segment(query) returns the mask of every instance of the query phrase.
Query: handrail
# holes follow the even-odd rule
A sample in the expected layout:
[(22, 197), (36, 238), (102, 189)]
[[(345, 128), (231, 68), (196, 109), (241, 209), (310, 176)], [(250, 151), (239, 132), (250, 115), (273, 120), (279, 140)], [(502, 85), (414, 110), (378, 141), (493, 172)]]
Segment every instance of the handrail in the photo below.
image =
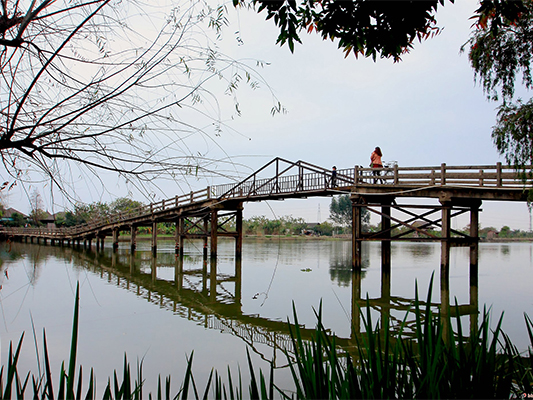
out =
[[(324, 176), (323, 187), (327, 187), (328, 178), (331, 179), (331, 170), (326, 169), (301, 160), (294, 162), (278, 157), (277, 157), (259, 169), (237, 184), (232, 186), (226, 190), (227, 185), (220, 187), (225, 191), (218, 196), (221, 199), (236, 197), (243, 197), (242, 193), (248, 192), (248, 198), (251, 193), (261, 192), (264, 187), (270, 193), (286, 193), (283, 191), (279, 192), (279, 178), (284, 176), (285, 173), (293, 168), (297, 167), (299, 170), (298, 178), (301, 184), (305, 176), (310, 174), (303, 174), (303, 170)], [(257, 180), (258, 174), (274, 164), (276, 165), (276, 173), (273, 177)], [(280, 162), (288, 165), (281, 171), (279, 171)], [(241, 195), (236, 195), (236, 193), (241, 193)]]

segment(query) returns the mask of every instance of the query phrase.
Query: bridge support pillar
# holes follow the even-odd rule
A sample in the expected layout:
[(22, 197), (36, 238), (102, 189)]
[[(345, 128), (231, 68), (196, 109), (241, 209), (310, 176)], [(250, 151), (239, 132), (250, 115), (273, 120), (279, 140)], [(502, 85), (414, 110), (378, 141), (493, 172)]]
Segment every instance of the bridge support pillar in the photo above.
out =
[(176, 289), (181, 290), (183, 287), (183, 277), (184, 279), (183, 270), (183, 257), (176, 257), (175, 260), (175, 271), (174, 282), (176, 286)]
[(151, 249), (152, 253), (154, 256), (154, 258), (157, 254), (157, 224), (158, 223), (154, 222), (152, 224), (152, 232)]
[(217, 255), (218, 234), (218, 210), (212, 210), (211, 215), (211, 243), (210, 256), (212, 259), (216, 259)]
[(449, 275), (450, 249), (451, 225), (451, 204), (448, 202), (441, 202), (442, 206), (441, 215), (441, 239), (442, 237), (441, 246), (441, 280), (443, 277), (443, 275)]
[(157, 280), (157, 260), (156, 253), (153, 253), (151, 259), (151, 273), (152, 283), (155, 283)]
[(236, 257), (235, 260), (235, 291), (234, 295), (235, 299), (235, 303), (239, 306), (241, 306), (242, 294), (242, 257)]
[(235, 255), (237, 259), (240, 259), (242, 256), (243, 231), (243, 218), (242, 211), (243, 213), (242, 207), (237, 210), (236, 217), (236, 251)]
[(182, 258), (184, 254), (184, 243), (185, 239), (184, 232), (184, 219), (182, 218), (180, 218), (180, 223), (179, 227), (180, 231), (179, 242), (179, 254)]
[(361, 298), (361, 283), (362, 279), (360, 270), (352, 270), (352, 286), (351, 309), (351, 326), (352, 326), (350, 339), (355, 340), (355, 335), (361, 331), (361, 308), (358, 303)]
[(205, 218), (204, 216), (203, 223), (205, 236), (203, 240), (203, 256), (204, 260), (207, 259), (208, 255), (208, 238), (207, 234), (209, 231), (209, 219), (207, 215)]
[(391, 263), (391, 205), (394, 200), (395, 199), (391, 197), (387, 197), (389, 198), (384, 199), (381, 205), (382, 215), (381, 221), (382, 237), (381, 245), (382, 261), (382, 275), (390, 275)]
[(179, 217), (176, 220), (175, 227), (176, 225), (176, 229), (174, 232), (174, 253), (178, 256), (180, 255), (180, 251), (181, 247), (180, 243), (182, 234), (181, 231), (181, 225), (183, 221), (183, 218)]
[(362, 244), (361, 240), (362, 234), (362, 216), (361, 209), (356, 202), (357, 201), (352, 201), (352, 269), (360, 272), (362, 265)]
[(116, 252), (118, 250), (119, 244), (119, 237), (120, 233), (118, 229), (119, 228), (114, 228), (112, 232), (112, 246), (113, 252)]
[(136, 271), (135, 264), (135, 257), (133, 253), (130, 253), (129, 259), (129, 263), (130, 273), (131, 274), (133, 275)]
[(212, 257), (210, 260), (210, 266), (209, 287), (209, 296), (210, 300), (215, 301), (216, 301), (217, 287), (217, 273), (216, 258)]
[(132, 225), (130, 228), (130, 252), (133, 253), (135, 252), (136, 248), (136, 243), (137, 227)]
[(208, 291), (207, 290), (208, 270), (208, 265), (207, 267), (208, 261), (207, 257), (203, 259), (202, 272), (202, 287), (201, 291), (202, 295), (207, 296)]
[[(441, 320), (443, 324), (443, 341), (449, 345), (451, 339), (449, 333), (449, 325), (450, 305), (449, 282), (449, 268), (447, 267), (443, 268), (441, 265), (440, 288), (440, 313), (442, 317)], [(442, 242), (442, 248), (448, 248), (448, 256), (449, 254), (449, 248), (448, 241), (444, 241), (446, 242)]]
[[(479, 241), (475, 239), (475, 241), (470, 247), (470, 284), (477, 287), (478, 283), (477, 281), (478, 273), (478, 261)], [(479, 208), (481, 205), (480, 201), (479, 206), (474, 205), (470, 211), (470, 236), (473, 238), (479, 239)]]

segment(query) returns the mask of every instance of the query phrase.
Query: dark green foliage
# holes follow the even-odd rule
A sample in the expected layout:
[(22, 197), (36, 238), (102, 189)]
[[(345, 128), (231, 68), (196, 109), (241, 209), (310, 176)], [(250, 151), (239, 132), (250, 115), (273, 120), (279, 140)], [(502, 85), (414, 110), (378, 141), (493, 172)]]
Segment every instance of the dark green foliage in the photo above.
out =
[[(523, 169), (523, 164), (533, 164), (533, 99), (531, 99), (525, 104), (519, 99), (516, 104), (507, 105), (505, 104), (499, 107), (497, 124), (493, 127), (492, 138), (499, 152), (504, 155), (508, 164), (513, 166), (518, 170)], [(533, 52), (533, 34), (531, 43)]]
[[(349, 194), (345, 194), (337, 197), (333, 197), (330, 204), (330, 215), (329, 217), (334, 223), (347, 227), (352, 225), (352, 202)], [(370, 212), (366, 208), (362, 208), (361, 211), (362, 215), (361, 218), (364, 225), (368, 226), (370, 219)]]
[(117, 199), (109, 204), (109, 210), (111, 214), (115, 214), (121, 212), (128, 212), (134, 210), (143, 206), (142, 202), (134, 200), (124, 197)]
[(303, 218), (297, 218), (290, 216), (285, 216), (271, 220), (263, 216), (254, 216), (250, 218), (243, 220), (243, 227), (245, 234), (252, 235), (283, 235), (287, 234), (292, 235), (299, 235), (302, 231), (308, 227), (308, 225)]
[(480, 78), (485, 92), (490, 99), (498, 100), (500, 94), (504, 104), (513, 98), (517, 78), (520, 74), (523, 82), (527, 88), (531, 88), (533, 84), (531, 72), (531, 62), (533, 58), (533, 5), (528, 1), (485, 1), (477, 11), (477, 23), (473, 34), (467, 43), (470, 47), (469, 52), (469, 57), (476, 76)]
[(439, 4), (444, 4), (444, 0), (418, 1), (370, 1), (356, 0), (346, 1), (324, 0), (277, 1), (267, 0), (233, 0), (234, 5), (252, 4), (258, 12), (266, 10), (266, 19), (272, 19), (281, 31), (276, 42), (282, 45), (287, 43), (292, 53), (296, 42), (301, 42), (299, 34), (302, 30), (318, 32), (323, 39), (338, 39), (338, 45), (347, 55), (351, 52), (356, 56), (361, 55), (375, 59), (379, 57), (399, 60), (401, 55), (410, 49), (415, 39), (422, 40), (439, 32), (434, 16)]
[(490, 100), (502, 102), (498, 112), (497, 123), (492, 132), (492, 139), (500, 154), (504, 155), (507, 163), (523, 173), (525, 178), (531, 175), (531, 169), (526, 167), (533, 164), (533, 100), (524, 102), (520, 99), (514, 99), (517, 80), (527, 89), (533, 89), (533, 78), (531, 68), (533, 57), (533, 3), (529, 1), (517, 1), (495, 0), (482, 2), (482, 6), (477, 11), (477, 23), (473, 34), (463, 49), (469, 44), (469, 57), (476, 79), (480, 80), (484, 90)]
[(15, 212), (14, 211), (11, 215), (11, 220), (10, 220), (3, 223), (7, 226), (14, 227), (23, 227), (26, 223), (26, 221), (23, 215), (19, 213)]

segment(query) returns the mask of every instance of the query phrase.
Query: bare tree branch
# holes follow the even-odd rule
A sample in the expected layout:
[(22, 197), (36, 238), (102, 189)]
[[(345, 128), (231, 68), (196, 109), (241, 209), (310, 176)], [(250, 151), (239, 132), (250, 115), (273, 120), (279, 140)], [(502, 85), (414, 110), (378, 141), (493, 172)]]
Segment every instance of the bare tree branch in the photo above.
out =
[(182, 0), (163, 16), (160, 5), (134, 0), (125, 3), (119, 0), (39, 0), (0, 0), (2, 13), (0, 17), (0, 150), (3, 168), (0, 177), (25, 184), (47, 180), (71, 197), (74, 186), (72, 168), (83, 177), (97, 175), (93, 185), (100, 180), (99, 171), (112, 171), (137, 188), (145, 188), (156, 178), (179, 180), (199, 173), (207, 175), (227, 175), (228, 171), (213, 169), (215, 159), (209, 153), (227, 118), (222, 116), (221, 98), (234, 102), (234, 112), (238, 114), (238, 102), (233, 92), (244, 82), (253, 88), (264, 82), (259, 74), (247, 64), (227, 57), (218, 50), (217, 39), (226, 21), (224, 8), (213, 9), (208, 3), (201, 0)]

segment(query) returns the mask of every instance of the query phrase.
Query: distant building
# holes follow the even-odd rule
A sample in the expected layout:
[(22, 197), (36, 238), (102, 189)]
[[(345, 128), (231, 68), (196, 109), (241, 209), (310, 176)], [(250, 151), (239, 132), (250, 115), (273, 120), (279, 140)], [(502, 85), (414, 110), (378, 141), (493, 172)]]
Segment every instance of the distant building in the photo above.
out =
[(17, 213), (21, 215), (25, 218), (28, 218), (28, 216), (21, 212), (15, 209), (10, 207), (10, 208), (5, 209), (3, 213), (3, 218), (11, 218), (13, 214), (13, 213)]
[[(25, 222), (28, 218), (27, 215), (13, 208), (8, 208), (3, 210), (3, 214), (1, 218), (0, 219), (0, 224), (5, 225), (3, 224), (8, 224), (14, 221), (13, 215), (18, 214), (23, 217), (22, 218)], [(19, 220), (20, 222), (20, 218), (19, 216)]]
[[(420, 230), (421, 231), (425, 232), (429, 229), (431, 229), (431, 225), (428, 225), (428, 223), (424, 221), (416, 221), (411, 224), (412, 228), (416, 228)], [(420, 232), (416, 230), (414, 230), (413, 235), (413, 237), (418, 237), (420, 236)]]
[(301, 234), (304, 235), (310, 236), (315, 235), (317, 235), (317, 229), (320, 225), (320, 223), (307, 223), (306, 226), (306, 228), (302, 229)]
[(41, 216), (39, 220), (39, 222), (43, 224), (46, 228), (50, 229), (54, 229), (56, 228), (55, 223), (55, 216), (51, 214), (47, 211), (44, 211)]
[(498, 232), (495, 230), (489, 230), (487, 233), (487, 240), (492, 240), (498, 238), (499, 236)]

